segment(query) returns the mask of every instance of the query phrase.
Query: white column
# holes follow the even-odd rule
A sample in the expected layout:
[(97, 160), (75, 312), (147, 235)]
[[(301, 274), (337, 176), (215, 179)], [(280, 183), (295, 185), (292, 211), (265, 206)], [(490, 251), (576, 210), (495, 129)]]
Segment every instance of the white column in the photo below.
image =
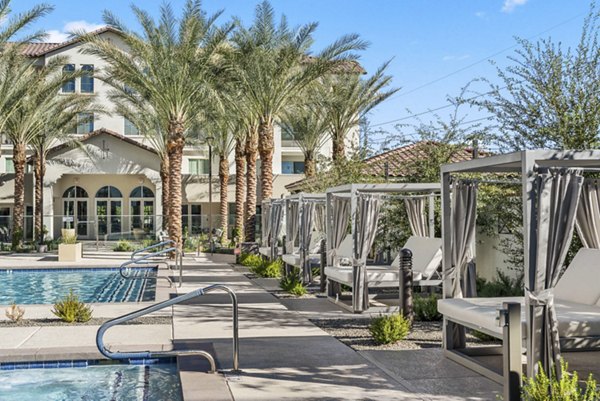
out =
[(162, 217), (163, 212), (162, 197), (162, 181), (157, 181), (159, 182), (154, 182), (155, 186), (154, 217), (155, 215), (155, 234), (157, 235), (162, 229), (163, 215)]

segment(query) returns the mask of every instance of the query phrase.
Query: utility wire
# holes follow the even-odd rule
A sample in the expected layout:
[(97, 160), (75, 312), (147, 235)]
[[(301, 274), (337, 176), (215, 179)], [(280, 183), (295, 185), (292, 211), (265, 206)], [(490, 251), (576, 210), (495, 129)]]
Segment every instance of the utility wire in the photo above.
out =
[[(389, 98), (388, 100), (405, 96), (452, 76), (501, 54), (518, 46), (518, 44), (514, 44), (495, 53), (445, 75), (414, 88), (407, 92), (402, 92)], [(453, 106), (453, 104), (439, 107), (413, 115), (380, 123), (372, 124), (371, 127), (376, 127), (414, 118), (423, 115), (429, 114)], [(584, 13), (580, 13), (553, 26), (535, 35), (528, 37), (527, 40), (530, 40), (540, 36), (568, 23), (586, 14)], [(494, 91), (493, 91), (482, 94), (466, 100), (470, 100), (493, 93)], [(506, 87), (498, 88), (497, 90), (505, 89)]]

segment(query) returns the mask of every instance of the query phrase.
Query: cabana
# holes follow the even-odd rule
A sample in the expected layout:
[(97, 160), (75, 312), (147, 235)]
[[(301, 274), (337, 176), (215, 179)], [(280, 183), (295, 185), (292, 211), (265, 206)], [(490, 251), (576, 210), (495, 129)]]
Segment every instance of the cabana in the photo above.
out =
[(278, 243), (279, 237), (282, 230), (282, 223), (284, 219), (284, 199), (273, 199), (262, 202), (261, 225), (262, 225), (261, 236), (261, 246), (259, 249), (259, 253), (264, 256), (274, 260), (280, 255)]
[[(442, 166), (443, 293), (445, 299), (439, 301), (438, 309), (444, 316), (444, 350), (448, 357), (492, 379), (505, 384), (505, 395), (510, 383), (520, 385), (522, 338), (525, 344), (528, 376), (532, 377), (540, 361), (547, 372), (558, 362), (561, 348), (581, 350), (599, 347), (600, 337), (600, 270), (597, 265), (600, 258), (600, 249), (581, 249), (567, 269), (564, 265), (575, 227), (585, 247), (600, 247), (600, 190), (597, 180), (584, 179), (582, 173), (600, 170), (600, 151), (566, 151), (532, 150), (494, 156)], [(521, 298), (468, 298), (470, 290), (469, 267), (474, 267), (475, 251), (477, 183), (482, 182), (500, 183), (499, 181), (462, 179), (460, 174), (500, 173), (521, 174), (517, 183), (522, 189), (524, 250), (524, 274), (525, 296)], [(465, 327), (475, 329), (503, 340), (503, 372), (494, 370), (480, 363), (476, 357), (484, 353), (480, 347), (475, 352), (466, 348)], [(519, 304), (523, 305), (522, 317), (519, 311)]]
[[(320, 264), (321, 258), (321, 241), (325, 234), (325, 205), (326, 199), (325, 194), (298, 193), (285, 198), (286, 212), (286, 251), (282, 256), (282, 260), (288, 265), (300, 268), (302, 281), (306, 283), (312, 282), (312, 267)], [(298, 247), (294, 247), (297, 239)]]
[[(405, 203), (411, 228), (413, 235), (405, 246), (412, 250), (413, 256), (414, 285), (440, 285), (442, 281), (435, 276), (441, 261), (441, 239), (434, 237), (434, 198), (440, 191), (440, 183), (389, 183), (387, 184), (349, 184), (327, 189), (326, 217), (327, 233), (327, 266), (325, 270), (328, 298), (356, 313), (369, 309), (369, 288), (398, 288), (400, 277), (398, 256), (390, 265), (367, 265), (367, 256), (371, 249), (375, 240), (380, 209), (385, 201), (391, 199), (402, 199)], [(352, 287), (352, 304), (350, 308), (340, 301), (341, 289), (340, 283)], [(428, 214), (424, 211), (428, 199)], [(350, 234), (346, 233), (350, 225)], [(403, 247), (398, 244), (398, 251)]]

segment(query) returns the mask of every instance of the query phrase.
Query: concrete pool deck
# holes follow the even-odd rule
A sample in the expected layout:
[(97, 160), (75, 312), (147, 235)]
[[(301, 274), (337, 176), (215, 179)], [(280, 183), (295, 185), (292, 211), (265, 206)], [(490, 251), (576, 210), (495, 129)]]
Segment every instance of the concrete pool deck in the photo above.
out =
[[(224, 263), (214, 263), (205, 257), (186, 257), (183, 288), (170, 288), (171, 293), (182, 293), (214, 283), (228, 285), (237, 293), (240, 304), (240, 361), (241, 375), (226, 375), (226, 381), (207, 375), (190, 379), (187, 371), (182, 377), (186, 400), (218, 399), (237, 400), (495, 400), (501, 387), (475, 373), (443, 358), (440, 350), (394, 351), (372, 351), (356, 352), (312, 324), (307, 318), (323, 312), (331, 317), (347, 313), (330, 303), (296, 300), (281, 301), (243, 275), (242, 271)], [(228, 369), (232, 367), (231, 314), (228, 294), (212, 293), (173, 308), (173, 325), (120, 326), (110, 330), (106, 338), (112, 349), (137, 350), (199, 347), (213, 350), (220, 369)], [(98, 326), (58, 326), (54, 327), (0, 327), (0, 361), (97, 358), (101, 355), (95, 349), (95, 333)], [(104, 314), (114, 316), (122, 313), (132, 305), (106, 304)], [(112, 259), (113, 255), (100, 255), (94, 261)], [(200, 370), (207, 368), (200, 362)], [(34, 258), (25, 258), (28, 264)], [(142, 304), (133, 304), (137, 310)]]

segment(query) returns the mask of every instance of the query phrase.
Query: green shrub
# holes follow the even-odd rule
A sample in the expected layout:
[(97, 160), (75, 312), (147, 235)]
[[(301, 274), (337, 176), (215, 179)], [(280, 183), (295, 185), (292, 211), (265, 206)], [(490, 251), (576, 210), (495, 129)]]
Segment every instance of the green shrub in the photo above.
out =
[(289, 274), (281, 278), (280, 283), (280, 288), (289, 293), (296, 296), (301, 296), (306, 294), (307, 290), (305, 286), (301, 281), (300, 276), (300, 270), (297, 268), (293, 268)]
[(120, 239), (117, 244), (113, 247), (113, 251), (118, 252), (132, 252), (136, 250), (136, 247), (130, 242), (124, 239)]
[(389, 315), (383, 315), (376, 318), (372, 319), (369, 330), (376, 343), (381, 344), (389, 344), (394, 343), (403, 339), (407, 336), (411, 328), (410, 321), (401, 314), (397, 313)]
[(525, 378), (522, 390), (522, 401), (596, 401), (600, 400), (600, 391), (597, 387), (597, 383), (591, 374), (589, 376), (583, 387), (579, 384), (579, 378), (577, 372), (568, 373), (568, 364), (561, 360), (561, 367), (563, 374), (560, 380), (558, 380), (554, 371), (549, 379), (540, 364), (538, 374), (532, 378)]
[(258, 268), (262, 266), (263, 264), (263, 260), (261, 256), (260, 255), (250, 254), (245, 254), (247, 255), (242, 255), (240, 258), (240, 264), (247, 267), (252, 268)]
[(158, 241), (154, 239), (143, 239), (141, 244), (142, 244), (141, 248), (146, 248), (156, 244), (158, 243)]
[(487, 342), (498, 341), (498, 339), (494, 337), (480, 331), (476, 330), (471, 330), (471, 335), (483, 342)]
[(75, 234), (66, 234), (61, 237), (61, 243), (66, 244), (76, 244), (77, 242), (77, 235)]
[(414, 316), (415, 320), (420, 321), (438, 321), (442, 319), (442, 315), (438, 312), (437, 307), (438, 296), (432, 294), (426, 297), (424, 296), (413, 296), (413, 306)]
[(80, 301), (77, 295), (71, 289), (69, 293), (66, 297), (54, 304), (52, 313), (63, 321), (70, 323), (75, 322), (86, 322), (90, 320), (92, 316), (92, 309), (84, 303)]
[(482, 278), (477, 278), (477, 297), (495, 297), (518, 296), (523, 296), (523, 276), (522, 274), (518, 277), (514, 279), (505, 274), (500, 271), (497, 271), (497, 276), (493, 281), (488, 281)]
[(282, 259), (278, 259), (265, 264), (263, 268), (259, 268), (261, 272), (257, 273), (262, 277), (271, 278), (276, 278), (281, 277), (284, 266)]

